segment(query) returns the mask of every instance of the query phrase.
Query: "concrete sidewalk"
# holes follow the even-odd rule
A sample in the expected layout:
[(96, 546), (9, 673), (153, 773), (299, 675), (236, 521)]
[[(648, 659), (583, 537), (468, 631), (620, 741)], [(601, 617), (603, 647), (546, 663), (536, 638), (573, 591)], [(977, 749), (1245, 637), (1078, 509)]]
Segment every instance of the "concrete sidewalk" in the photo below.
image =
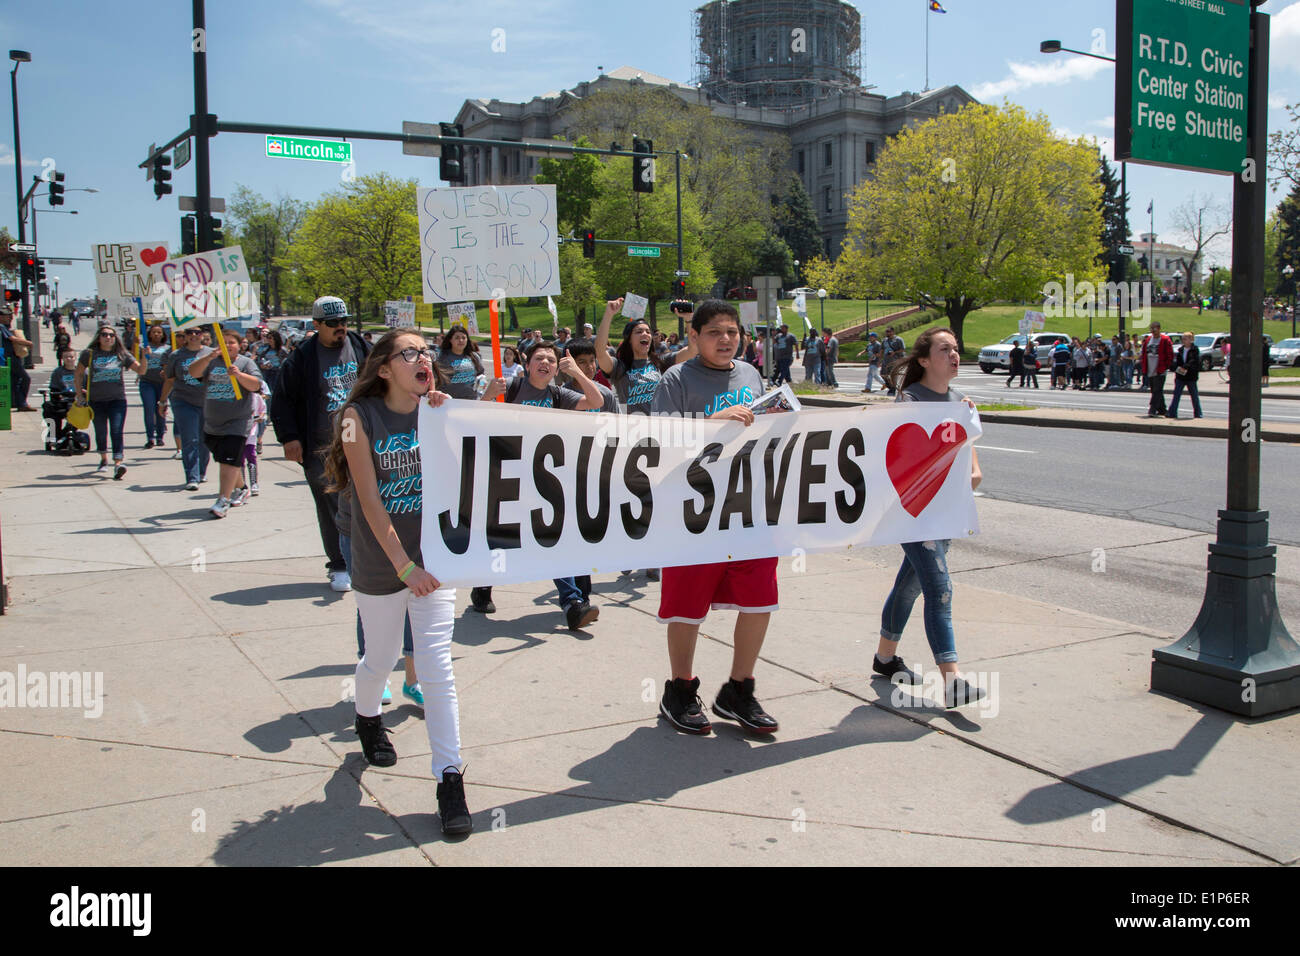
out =
[[(1250, 722), (1149, 692), (1150, 654), (1192, 618), (1161, 632), (1028, 600), (994, 570), (970, 584), (956, 577), (953, 608), (964, 671), (978, 673), (997, 692), (991, 703), (946, 712), (870, 676), (879, 612), (900, 558), (894, 547), (784, 559), (780, 571), (781, 599), (757, 673), (760, 698), (783, 725), (773, 740), (754, 739), (722, 720), (707, 739), (675, 734), (655, 718), (667, 668), (664, 627), (655, 621), (659, 587), (643, 576), (596, 578), (600, 620), (585, 633), (563, 630), (550, 582), (496, 588), (496, 615), (464, 613), (468, 594), (458, 594), (455, 657), (474, 836), (452, 843), (440, 835), (421, 713), (397, 693), (385, 716), (401, 760), (389, 771), (366, 767), (353, 732), (349, 685), (355, 663), (354, 601), (328, 590), (311, 500), (300, 471), (268, 441), (261, 496), (220, 522), (205, 515), (214, 495), (179, 492), (180, 468), (167, 451), (130, 452), (123, 482), (91, 476), (95, 457), (57, 458), (39, 451), (39, 417), (18, 414), (12, 433), (0, 433), (0, 520), (14, 603), (0, 620), (0, 674), (102, 673), (102, 706), (0, 706), (0, 733), (11, 781), (0, 796), (0, 863), (133, 865), (458, 864), (718, 864), (1271, 865), (1300, 859), (1294, 795), (1300, 787), (1300, 721), (1295, 714)], [(705, 625), (697, 661), (707, 705), (727, 674), (733, 613), (714, 612)], [(1042, 519), (1032, 507), (979, 499), (982, 514), (997, 525)], [(910, 664), (931, 667), (918, 605), (902, 647)], [(1149, 542), (1153, 526), (1110, 520), (1105, 528), (1115, 547)], [(138, 403), (128, 416), (128, 448), (143, 443)], [(969, 561), (956, 542), (953, 571)]]

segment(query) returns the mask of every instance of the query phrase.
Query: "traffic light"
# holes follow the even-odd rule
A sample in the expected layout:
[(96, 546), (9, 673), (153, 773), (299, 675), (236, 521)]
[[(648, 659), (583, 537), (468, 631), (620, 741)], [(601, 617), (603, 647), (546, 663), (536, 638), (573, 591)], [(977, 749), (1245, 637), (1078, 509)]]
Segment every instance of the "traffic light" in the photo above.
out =
[(152, 175), (156, 200), (172, 192), (172, 188), (169, 182), (172, 176), (172, 171), (168, 168), (171, 164), (171, 159), (167, 154), (159, 153), (154, 157), (152, 165)]
[(35, 257), (29, 255), (24, 258), (21, 263), (21, 279), (29, 283), (35, 282), (36, 270), (36, 261)]
[(64, 204), (64, 188), (63, 183), (65, 176), (62, 172), (54, 171), (48, 182), (48, 200), (51, 207)]
[(192, 215), (186, 215), (181, 217), (181, 247), (182, 255), (191, 255), (197, 253), (196, 236), (196, 217)]
[(43, 284), (46, 279), (46, 272), (44, 262), (38, 259), (37, 259), (35, 264), (36, 272), (36, 282)]
[(673, 297), (679, 299), (685, 298), (686, 294), (686, 284), (684, 280), (678, 279), (673, 284)]
[(583, 246), (583, 258), (594, 258), (596, 249), (596, 236), (594, 230), (588, 229), (584, 231), (582, 240)]
[(37, 290), (39, 296), (46, 296), (49, 294), (49, 290), (48, 285), (44, 282), (39, 282)]
[(1147, 270), (1148, 266), (1148, 260), (1145, 255), (1141, 255), (1138, 259), (1138, 263), (1142, 270)]
[(222, 231), (222, 221), (210, 216), (211, 240), (211, 246), (213, 249), (222, 248), (224, 244), (224, 239)]
[(653, 193), (655, 179), (655, 165), (653, 145), (652, 141), (633, 137), (632, 153), (639, 154), (633, 158), (633, 192)]
[(6, 288), (4, 291), (4, 302), (18, 302), (21, 298), (21, 293), (19, 289), (12, 289)]
[[(450, 183), (461, 183), (465, 181), (463, 157), (463, 145), (451, 145), (443, 143), (440, 150), (439, 174), (440, 178)], [(440, 135), (444, 137), (463, 137), (463, 128), (461, 124), (441, 122), (440, 127)]]

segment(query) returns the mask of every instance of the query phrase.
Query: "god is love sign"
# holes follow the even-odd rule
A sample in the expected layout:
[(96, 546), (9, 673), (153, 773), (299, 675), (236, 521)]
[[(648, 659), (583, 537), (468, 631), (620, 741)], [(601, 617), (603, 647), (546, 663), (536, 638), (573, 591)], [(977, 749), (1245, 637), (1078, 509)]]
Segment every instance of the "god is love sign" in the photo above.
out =
[(228, 320), (253, 313), (258, 308), (258, 297), (249, 277), (241, 246), (233, 246), (182, 257), (162, 263), (155, 271), (156, 280), (145, 306), (153, 317), (170, 322), (173, 328), (179, 329), (189, 324)]
[(505, 584), (619, 570), (631, 564), (648, 567), (678, 566), (940, 539), (961, 538), (979, 531), (970, 480), (972, 444), (982, 433), (978, 413), (963, 403), (923, 403), (762, 415), (752, 425), (672, 417), (622, 416), (451, 400), (436, 410), (422, 404), (419, 421), (423, 515), (422, 544), (425, 568), (449, 587)]

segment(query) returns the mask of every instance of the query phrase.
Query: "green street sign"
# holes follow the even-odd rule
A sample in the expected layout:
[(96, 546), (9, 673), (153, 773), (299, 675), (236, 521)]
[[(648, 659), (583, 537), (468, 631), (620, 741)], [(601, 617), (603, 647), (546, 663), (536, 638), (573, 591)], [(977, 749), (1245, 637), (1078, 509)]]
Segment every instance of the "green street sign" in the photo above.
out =
[(348, 164), (352, 161), (352, 143), (342, 141), (266, 135), (266, 156), (276, 158), (287, 158)]
[(627, 255), (631, 257), (641, 257), (656, 258), (660, 257), (660, 249), (656, 246), (629, 246), (627, 249)]
[(1115, 104), (1115, 159), (1197, 171), (1233, 174), (1241, 172), (1247, 153), (1247, 109), (1249, 70), (1250, 9), (1244, 0), (1117, 0), (1117, 28)]

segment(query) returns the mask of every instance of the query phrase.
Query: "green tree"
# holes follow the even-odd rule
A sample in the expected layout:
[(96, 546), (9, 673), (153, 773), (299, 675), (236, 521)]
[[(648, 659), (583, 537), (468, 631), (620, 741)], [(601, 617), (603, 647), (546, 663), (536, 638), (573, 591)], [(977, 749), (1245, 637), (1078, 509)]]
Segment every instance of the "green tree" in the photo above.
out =
[[(673, 193), (661, 189), (651, 193), (631, 192), (631, 160), (618, 156), (603, 167), (600, 179), (600, 197), (593, 206), (591, 217), (598, 234), (611, 238), (650, 242), (670, 242), (675, 238), (676, 212)], [(620, 247), (597, 246), (595, 275), (600, 287), (612, 297), (633, 292), (650, 298), (650, 322), (655, 325), (655, 303), (670, 294), (676, 265), (675, 250), (664, 249), (659, 258), (631, 257)], [(688, 291), (703, 292), (714, 285), (714, 273), (702, 234), (702, 216), (691, 195), (684, 192), (682, 198), (683, 264), (691, 276), (686, 280)]]
[(361, 315), (364, 301), (371, 303), (371, 312), (377, 311), (377, 302), (419, 293), (421, 284), (415, 180), (399, 180), (383, 172), (353, 179), (336, 192), (326, 194), (308, 210), (292, 246), (290, 256), (318, 295), (333, 294), (346, 298), (355, 314)]
[(778, 236), (785, 241), (795, 259), (805, 263), (822, 254), (824, 247), (820, 227), (810, 198), (800, 178), (792, 172), (788, 177), (786, 190), (778, 206), (776, 217)]
[(795, 277), (794, 257), (785, 241), (775, 235), (768, 235), (761, 240), (755, 250), (755, 275), (775, 275), (780, 277), (783, 285), (792, 284)]
[[(1265, 234), (1266, 254), (1265, 258), (1266, 268), (1272, 276), (1266, 275), (1265, 288), (1276, 294), (1293, 295), (1300, 280), (1300, 185), (1297, 185), (1269, 217)], [(1288, 264), (1295, 272), (1288, 281), (1283, 272)]]
[(1099, 151), (1098, 155), (1099, 165), (1098, 178), (1102, 191), (1101, 203), (1102, 227), (1100, 241), (1107, 267), (1109, 281), (1125, 282), (1129, 258), (1117, 251), (1119, 247), (1127, 243), (1129, 238), (1127, 196), (1122, 194), (1120, 180), (1105, 157)]
[(1072, 273), (1077, 281), (1100, 281), (1101, 189), (1096, 173), (1096, 155), (1091, 147), (1057, 138), (1044, 114), (1032, 117), (1019, 107), (973, 104), (901, 132), (880, 154), (874, 177), (860, 184), (851, 198), (849, 226), (843, 250), (836, 266), (838, 291), (882, 291), (944, 311), (961, 347), (966, 314), (993, 301), (1036, 299), (1047, 281)]
[(301, 201), (279, 195), (273, 204), (244, 185), (238, 185), (228, 205), (228, 228), (232, 234), (232, 245), (239, 244), (243, 249), (250, 276), (261, 276), (263, 313), (283, 315), (281, 277), (288, 267), (286, 256), (296, 233), (304, 219), (306, 207)]
[[(561, 232), (584, 228), (590, 217), (591, 208), (597, 197), (601, 162), (592, 154), (576, 154), (570, 158), (560, 159), (546, 156), (539, 161), (539, 172), (534, 181), (540, 184), (552, 184), (556, 186), (557, 206), (557, 224)], [(589, 148), (594, 145), (584, 136), (580, 136), (574, 145)]]

